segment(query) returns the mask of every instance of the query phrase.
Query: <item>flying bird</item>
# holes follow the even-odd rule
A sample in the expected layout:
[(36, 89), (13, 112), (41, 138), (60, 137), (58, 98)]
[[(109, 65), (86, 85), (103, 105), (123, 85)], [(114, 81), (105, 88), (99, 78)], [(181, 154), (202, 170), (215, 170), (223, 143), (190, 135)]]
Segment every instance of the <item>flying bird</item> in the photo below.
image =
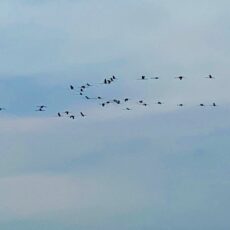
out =
[(137, 79), (138, 80), (147, 80), (146, 76), (142, 75), (141, 78)]
[(208, 77), (204, 77), (210, 79), (214, 79), (214, 78), (210, 73)]
[(179, 77), (174, 77), (180, 80), (184, 79), (186, 77), (182, 76), (177, 76)]
[(217, 105), (214, 101), (211, 106), (216, 107)]
[(157, 102), (158, 105), (162, 105), (163, 103), (160, 101)]
[(80, 112), (80, 115), (83, 117), (87, 116), (82, 112)]

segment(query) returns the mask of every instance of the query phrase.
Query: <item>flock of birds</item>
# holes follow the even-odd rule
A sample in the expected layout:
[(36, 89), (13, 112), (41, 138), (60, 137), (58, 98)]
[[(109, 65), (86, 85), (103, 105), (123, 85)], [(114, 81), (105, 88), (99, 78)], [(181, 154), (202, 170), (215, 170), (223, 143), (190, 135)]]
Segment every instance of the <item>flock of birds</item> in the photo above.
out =
[[(109, 104), (115, 104), (120, 105), (124, 103), (130, 102), (130, 98), (116, 99), (109, 100), (103, 101), (103, 99), (101, 96), (91, 97), (87, 96), (86, 93), (88, 88), (93, 86), (92, 84), (88, 83), (87, 83), (76, 88), (73, 84), (69, 85), (69, 90), (72, 91), (77, 92), (80, 96), (85, 98), (87, 100), (101, 100), (100, 106), (105, 107)], [(65, 112), (57, 112), (57, 117), (64, 117), (64, 116), (74, 120), (78, 116), (82, 117), (86, 117), (87, 115), (81, 111), (80, 110), (79, 115), (73, 114), (68, 110), (63, 111)], [(106, 78), (100, 83), (98, 84), (109, 85), (113, 83), (118, 80), (117, 77), (113, 76), (112, 77)], [(142, 81), (151, 80), (158, 80), (161, 78), (157, 77), (147, 77), (143, 75), (140, 78), (136, 79)], [(40, 105), (34, 110), (37, 112), (44, 112), (46, 111), (48, 106), (46, 105)], [(141, 106), (148, 106), (148, 104), (143, 100), (138, 100), (136, 103)], [(181, 81), (187, 78), (183, 76), (174, 77), (180, 81)], [(215, 78), (211, 74), (206, 77), (203, 77), (211, 80)], [(215, 106), (217, 106), (216, 102), (212, 102), (209, 106), (217, 107)], [(156, 104), (160, 105), (165, 104), (161, 101), (157, 101)], [(133, 109), (129, 107), (128, 107), (123, 108), (123, 109), (128, 111)], [(180, 103), (176, 105), (179, 107), (183, 107), (185, 105), (181, 103)], [(197, 106), (203, 107), (207, 105), (206, 104), (201, 103)], [(0, 111), (6, 110), (5, 108), (1, 107), (0, 106)]]

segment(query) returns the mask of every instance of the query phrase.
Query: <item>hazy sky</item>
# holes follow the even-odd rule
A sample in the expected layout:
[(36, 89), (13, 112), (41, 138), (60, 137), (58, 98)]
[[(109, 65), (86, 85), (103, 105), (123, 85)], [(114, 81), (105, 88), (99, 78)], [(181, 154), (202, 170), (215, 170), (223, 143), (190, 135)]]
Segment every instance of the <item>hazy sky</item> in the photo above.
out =
[[(230, 228), (229, 214), (230, 172), (229, 162), (230, 108), (229, 76), (230, 56), (230, 30), (229, 1), (206, 0), (192, 1), (116, 0), (0, 0), (0, 105), (8, 109), (0, 115), (0, 228), (6, 230), (76, 230), (100, 230), (104, 229), (121, 230), (157, 229), (162, 230), (225, 230)], [(131, 98), (132, 111), (125, 111), (114, 105), (104, 109), (100, 107), (99, 102), (90, 102), (69, 91), (69, 84), (80, 85), (87, 82), (95, 84), (88, 92), (92, 96)], [(56, 118), (56, 113), (66, 109), (76, 113), (83, 110), (87, 115), (86, 119), (69, 120)], [(107, 87), (98, 84), (106, 77), (115, 75), (119, 78), (116, 83)], [(159, 81), (136, 81), (141, 75), (161, 77)], [(38, 104), (48, 104), (47, 113), (39, 114), (34, 111)], [(210, 107), (202, 108), (196, 105), (200, 103), (210, 104), (215, 101), (219, 106), (215, 108)], [(138, 106), (135, 101), (143, 98), (150, 106), (146, 108)], [(173, 78), (181, 74), (187, 77), (183, 82)], [(215, 80), (204, 79), (209, 74), (216, 76)], [(154, 103), (158, 100), (164, 101), (164, 105), (158, 106)], [(185, 108), (177, 108), (177, 103), (185, 103)]]

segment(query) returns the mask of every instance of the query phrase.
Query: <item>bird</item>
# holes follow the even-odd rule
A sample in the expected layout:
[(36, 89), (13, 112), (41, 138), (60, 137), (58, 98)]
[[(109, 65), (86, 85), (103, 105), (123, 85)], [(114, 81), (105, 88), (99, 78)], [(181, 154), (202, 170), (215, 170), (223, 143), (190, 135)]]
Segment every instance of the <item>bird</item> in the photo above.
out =
[(0, 111), (7, 110), (4, 108), (0, 107)]
[(117, 78), (114, 76), (111, 77), (115, 80)]
[(84, 97), (88, 100), (92, 99), (90, 97), (86, 96)]
[(163, 103), (160, 101), (157, 102), (158, 105), (162, 105)]
[(181, 107), (185, 105), (183, 104), (178, 104), (177, 106)]
[(59, 112), (57, 113), (58, 117), (61, 117), (61, 113)]
[(217, 105), (214, 101), (211, 106), (216, 107)]
[(72, 85), (70, 85), (70, 90), (74, 90), (74, 86)]
[(202, 103), (200, 104), (198, 105), (202, 107), (206, 106)]
[(63, 112), (67, 115), (69, 114), (69, 111), (67, 111)]
[(39, 111), (42, 112), (47, 110), (44, 110), (44, 109), (40, 107), (40, 108), (36, 110), (34, 111)]
[(140, 79), (136, 79), (139, 80), (147, 80), (146, 76), (142, 75)]
[(80, 112), (80, 115), (83, 117), (87, 116), (82, 112)]
[(42, 105), (38, 106), (37, 105), (38, 109), (34, 111), (40, 111), (41, 112), (46, 110), (44, 109), (48, 106)]
[(208, 77), (204, 77), (210, 79), (214, 79), (214, 78), (210, 73)]
[(104, 79), (104, 84), (107, 84), (107, 79)]
[(74, 115), (70, 115), (70, 117), (71, 119), (75, 119), (75, 116)]
[(129, 101), (129, 98), (125, 98), (124, 101), (127, 102)]
[(174, 77), (180, 80), (184, 79), (186, 77), (182, 76), (177, 76), (179, 77)]
[(123, 110), (131, 111), (129, 110), (132, 110), (128, 107)]
[(158, 77), (153, 77), (151, 79), (159, 80), (158, 79), (160, 78)]

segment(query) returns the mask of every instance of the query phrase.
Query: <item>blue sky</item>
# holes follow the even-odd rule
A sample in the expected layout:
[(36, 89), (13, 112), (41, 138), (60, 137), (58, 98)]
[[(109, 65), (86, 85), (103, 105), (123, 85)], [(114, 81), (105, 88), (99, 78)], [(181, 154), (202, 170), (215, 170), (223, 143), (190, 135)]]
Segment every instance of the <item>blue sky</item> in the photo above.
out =
[[(1, 0), (0, 7), (0, 105), (8, 109), (0, 115), (0, 205), (0, 228), (5, 229), (64, 230), (119, 229), (123, 230), (144, 229), (176, 230), (189, 229), (217, 229), (224, 230), (230, 227), (228, 215), (230, 206), (229, 199), (230, 182), (229, 177), (229, 135), (230, 129), (229, 114), (230, 110), (229, 91), (229, 1), (195, 1), (191, 2), (179, 1), (129, 0), (125, 1), (65, 0), (47, 0), (35, 1)], [(69, 84), (78, 86), (87, 82), (95, 84), (87, 92), (92, 96), (97, 95), (106, 98), (131, 97), (132, 111), (125, 111), (116, 105), (104, 109), (99, 106), (99, 101), (88, 102), (68, 90)], [(86, 119), (69, 120), (56, 118), (56, 112), (68, 109), (73, 113), (84, 111), (87, 115)], [(115, 75), (120, 79), (108, 87), (99, 84), (105, 77)], [(141, 75), (162, 77), (159, 81), (146, 81), (142, 82), (135, 80)], [(48, 104), (47, 113), (39, 114), (34, 111), (37, 104)], [(215, 108), (210, 107), (202, 108), (196, 106), (200, 103), (210, 104), (214, 101), (219, 105)], [(139, 107), (135, 102), (143, 98), (150, 106), (146, 108)], [(184, 81), (178, 81), (173, 78), (181, 74), (187, 77)], [(212, 74), (217, 78), (211, 81), (202, 77)], [(166, 103), (160, 107), (155, 104), (158, 99)], [(175, 107), (179, 103), (186, 103), (184, 108)]]

